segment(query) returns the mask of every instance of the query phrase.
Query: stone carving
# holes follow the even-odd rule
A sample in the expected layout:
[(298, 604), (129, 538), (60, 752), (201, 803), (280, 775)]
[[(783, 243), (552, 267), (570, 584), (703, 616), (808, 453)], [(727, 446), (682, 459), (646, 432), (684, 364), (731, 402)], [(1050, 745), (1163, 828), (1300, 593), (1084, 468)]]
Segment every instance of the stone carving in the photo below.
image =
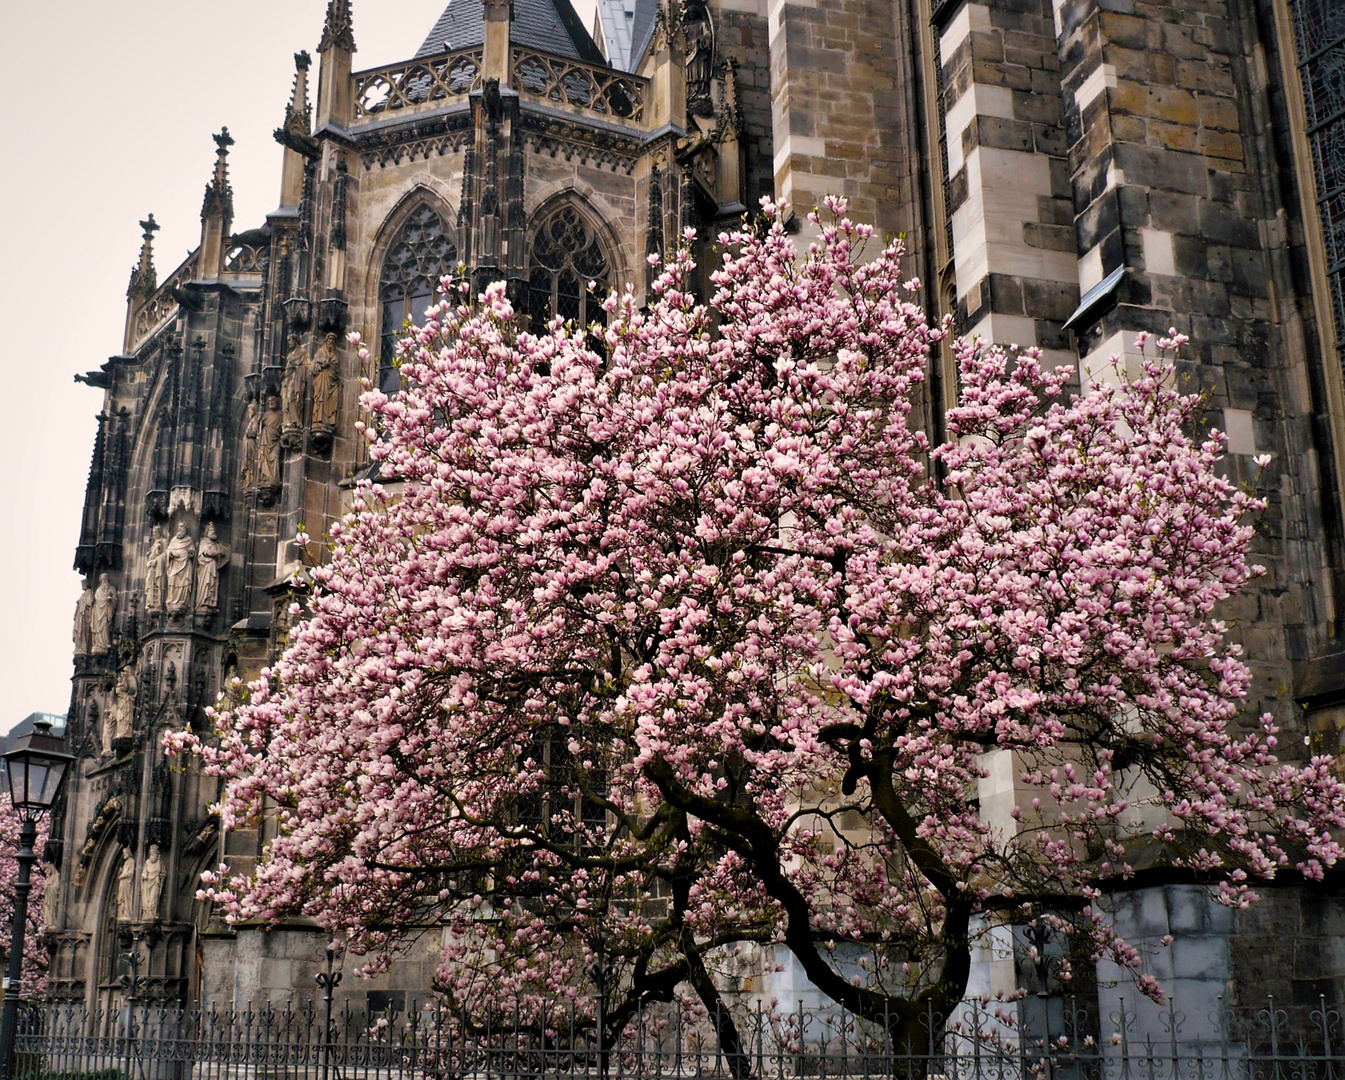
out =
[(119, 874), (117, 888), (117, 912), (118, 920), (122, 922), (130, 922), (132, 915), (135, 898), (135, 869), (133, 853), (129, 847), (123, 849), (123, 860)]
[(215, 611), (219, 605), (219, 574), (229, 562), (231, 555), (229, 547), (218, 540), (214, 522), (206, 525), (205, 535), (201, 542), (197, 558), (198, 565), (196, 577), (196, 608), (198, 612)]
[(333, 332), (328, 332), (313, 362), (311, 423), (314, 436), (322, 436), (329, 439), (335, 428), (339, 407), (339, 372), (338, 335)]
[(167, 560), (167, 542), (161, 526), (154, 525), (151, 544), (146, 560), (145, 602), (147, 612), (153, 613), (162, 612), (164, 605), (165, 583), (164, 579)]
[(101, 751), (103, 755), (111, 755), (113, 751), (113, 742), (116, 730), (116, 703), (114, 699), (103, 712), (100, 734)]
[(199, 515), (201, 506), (201, 493), (193, 488), (185, 486), (176, 486), (170, 493), (167, 512), (170, 516), (181, 510), (193, 515)]
[(257, 454), (257, 487), (263, 490), (272, 490), (280, 487), (281, 463), (280, 457), (281, 447), (282, 415), (279, 396), (273, 393), (267, 395), (266, 408), (260, 423)]
[(291, 333), (288, 340), (288, 348), (281, 388), (282, 414), (282, 434), (285, 446), (292, 448), (299, 446), (304, 425), (303, 409), (308, 369), (306, 348), (300, 335)]
[(168, 571), (168, 615), (179, 615), (191, 607), (191, 565), (196, 556), (196, 542), (187, 533), (187, 522), (181, 522), (165, 554)]
[(241, 474), (243, 490), (249, 491), (257, 486), (258, 454), (258, 440), (261, 432), (262, 414), (258, 400), (249, 397), (244, 418)]
[(117, 590), (111, 583), (109, 575), (105, 572), (99, 575), (98, 587), (95, 592), (91, 618), (91, 652), (95, 655), (106, 655), (111, 651), (113, 622), (116, 610)]
[(191, 605), (191, 593), (193, 572), (192, 565), (195, 555), (195, 543), (189, 535), (185, 522), (179, 524), (177, 531), (167, 548), (166, 555), (167, 583), (167, 609), (170, 614), (179, 614), (188, 610)]
[(703, 0), (687, 0), (683, 15), (683, 24), (686, 46), (686, 86), (688, 111), (694, 115), (708, 117), (714, 113), (711, 92), (714, 62), (714, 30), (709, 9)]
[(90, 652), (91, 642), (93, 611), (95, 600), (94, 592), (86, 580), (83, 585), (82, 591), (77, 603), (74, 621), (73, 638), (76, 655), (86, 655)]
[(159, 845), (150, 845), (142, 872), (141, 887), (141, 920), (146, 921), (158, 920), (158, 913), (165, 877), (165, 870), (163, 865)]
[(100, 722), (102, 713), (98, 701), (91, 698), (88, 702), (85, 717), (85, 729), (99, 739), (99, 745), (101, 749), (101, 729)]
[(54, 865), (47, 865), (45, 872), (45, 880), (43, 890), (43, 924), (46, 929), (53, 929), (57, 924), (57, 919), (59, 904), (59, 895), (61, 878), (59, 868)]
[[(104, 732), (111, 726), (112, 740), (131, 738), (134, 730), (134, 714), (137, 683), (132, 667), (128, 665), (119, 672), (114, 690), (112, 703), (104, 723)], [(104, 749), (110, 753), (113, 748), (109, 742)]]

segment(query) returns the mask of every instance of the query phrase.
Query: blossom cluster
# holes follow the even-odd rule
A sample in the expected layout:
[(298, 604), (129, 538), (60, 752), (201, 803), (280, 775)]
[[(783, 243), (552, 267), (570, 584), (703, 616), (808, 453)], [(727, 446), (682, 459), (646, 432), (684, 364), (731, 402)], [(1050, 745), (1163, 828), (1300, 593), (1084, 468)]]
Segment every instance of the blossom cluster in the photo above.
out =
[[(401, 391), (364, 393), (370, 453), (388, 485), (362, 484), (352, 513), (334, 528), (305, 613), (277, 664), (215, 713), (215, 737), (174, 736), (226, 781), (220, 811), (227, 829), (273, 814), (264, 855), (250, 876), (211, 875), (204, 890), (236, 921), (312, 915), (379, 967), (426, 927), (444, 928), (440, 987), (458, 1001), (592, 999), (595, 969), (627, 1009), (688, 993), (711, 1005), (718, 977), (743, 945), (786, 948), (823, 992), (864, 1016), (946, 1009), (964, 993), (977, 927), (1085, 904), (1083, 917), (1059, 925), (1131, 967), (1141, 958), (1109, 929), (1099, 889), (1155, 856), (1204, 876), (1228, 903), (1248, 903), (1252, 881), (1288, 868), (1314, 878), (1340, 857), (1345, 794), (1323, 760), (1278, 762), (1273, 725), (1240, 718), (1250, 676), (1216, 609), (1261, 572), (1247, 558), (1260, 501), (1224, 477), (1222, 434), (1202, 431), (1202, 401), (1172, 386), (1173, 337), (1158, 341), (1139, 370), (1070, 395), (1068, 371), (1044, 367), (1039, 352), (951, 338), (948, 325), (930, 325), (900, 271), (900, 243), (880, 246), (835, 200), (803, 256), (769, 203), (756, 227), (721, 236), (711, 298), (699, 304), (689, 255), (670, 260), (643, 307), (631, 290), (607, 299), (603, 323), (525, 333), (502, 284), (467, 302), (453, 283), (399, 347)], [(934, 349), (953, 349), (959, 393), (937, 446), (919, 425)], [(996, 819), (976, 795), (996, 755), (1012, 764), (1013, 808)]]

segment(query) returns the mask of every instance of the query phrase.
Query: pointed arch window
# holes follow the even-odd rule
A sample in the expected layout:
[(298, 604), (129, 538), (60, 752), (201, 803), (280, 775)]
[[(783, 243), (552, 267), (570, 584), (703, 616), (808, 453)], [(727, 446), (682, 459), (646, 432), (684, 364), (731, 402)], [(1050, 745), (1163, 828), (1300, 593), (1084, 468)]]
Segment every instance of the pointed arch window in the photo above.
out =
[(594, 231), (573, 206), (561, 206), (548, 214), (534, 230), (529, 265), (530, 310), (532, 330), (541, 333), (550, 319), (556, 316), (580, 326), (587, 326), (596, 321), (605, 323), (606, 315), (601, 306), (610, 289), (611, 263)]
[(429, 204), (420, 204), (407, 218), (395, 236), (385, 258), (380, 279), (381, 324), (378, 385), (383, 392), (391, 394), (399, 390), (399, 377), (393, 365), (396, 343), (406, 323), (423, 326), (426, 308), (435, 302), (440, 280), (458, 266), (458, 252), (451, 234), (437, 212)]
[(1316, 199), (1322, 227), (1331, 310), (1334, 316), (1338, 348), (1345, 354), (1345, 6), (1337, 0), (1291, 0), (1290, 6), (1296, 37), (1298, 65), (1302, 84)]

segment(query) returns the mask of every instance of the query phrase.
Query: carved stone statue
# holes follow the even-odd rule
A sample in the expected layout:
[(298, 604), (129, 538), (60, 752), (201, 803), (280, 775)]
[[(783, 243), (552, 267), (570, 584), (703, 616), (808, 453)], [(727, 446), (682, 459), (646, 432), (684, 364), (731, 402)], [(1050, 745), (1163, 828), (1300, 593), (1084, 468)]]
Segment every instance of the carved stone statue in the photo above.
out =
[(73, 638), (76, 655), (86, 655), (90, 652), (91, 642), (93, 609), (95, 601), (94, 592), (86, 580), (77, 603), (74, 621)]
[(280, 457), (281, 445), (282, 417), (279, 397), (274, 394), (268, 394), (266, 404), (266, 411), (262, 414), (258, 442), (257, 487), (264, 490), (280, 487), (281, 463)]
[(685, 7), (683, 24), (686, 46), (686, 86), (688, 111), (697, 116), (711, 116), (714, 112), (711, 91), (714, 62), (714, 30), (709, 10), (704, 0), (688, 0)]
[(91, 618), (91, 652), (95, 655), (105, 655), (111, 651), (113, 623), (116, 609), (117, 591), (106, 572), (99, 575), (98, 587), (95, 592)]
[(177, 614), (187, 611), (191, 605), (191, 592), (193, 576), (192, 566), (196, 551), (194, 542), (188, 534), (185, 522), (179, 524), (177, 531), (167, 548), (166, 555), (167, 579), (167, 609), (170, 614)]
[(137, 683), (132, 667), (128, 665), (119, 672), (114, 691), (112, 705), (107, 714), (111, 722), (113, 740), (130, 738), (134, 731), (134, 713)]
[(335, 429), (339, 407), (339, 370), (338, 337), (336, 333), (328, 332), (313, 362), (311, 423), (314, 434), (329, 437)]
[(43, 923), (45, 928), (50, 929), (54, 928), (56, 924), (59, 902), (59, 895), (61, 880), (60, 872), (57, 866), (48, 864), (45, 869), (45, 880), (43, 890)]
[(303, 409), (308, 369), (306, 349), (299, 334), (291, 333), (288, 339), (288, 349), (281, 386), (282, 412), (283, 416), (282, 431), (286, 446), (298, 447), (304, 425)]
[(165, 877), (165, 869), (162, 862), (159, 845), (150, 845), (141, 877), (141, 921), (153, 921), (159, 918), (159, 908)]
[(135, 863), (134, 856), (130, 848), (123, 848), (123, 860), (119, 874), (117, 889), (117, 911), (118, 921), (128, 922), (132, 919), (135, 897)]
[(101, 752), (105, 755), (111, 755), (113, 751), (113, 741), (116, 736), (117, 714), (117, 708), (114, 688), (114, 697), (102, 714), (100, 733)]
[(201, 542), (197, 559), (198, 565), (196, 580), (196, 610), (200, 612), (217, 610), (219, 603), (219, 574), (230, 561), (231, 554), (228, 546), (218, 541), (214, 522), (207, 524), (204, 537)]
[(167, 543), (161, 526), (155, 525), (153, 529), (152, 540), (146, 560), (145, 602), (147, 612), (155, 613), (163, 611), (165, 586), (164, 579), (167, 556)]
[(260, 405), (255, 398), (249, 398), (244, 416), (241, 476), (243, 491), (249, 491), (257, 486), (258, 452), (258, 443), (262, 420)]

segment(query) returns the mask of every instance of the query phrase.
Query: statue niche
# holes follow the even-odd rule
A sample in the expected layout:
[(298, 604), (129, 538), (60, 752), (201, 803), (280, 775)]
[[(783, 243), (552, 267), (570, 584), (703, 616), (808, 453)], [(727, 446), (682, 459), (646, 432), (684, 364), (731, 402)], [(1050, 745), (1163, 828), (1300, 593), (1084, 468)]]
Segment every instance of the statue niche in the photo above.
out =
[(164, 611), (165, 583), (165, 574), (167, 562), (167, 548), (168, 544), (161, 526), (154, 525), (152, 535), (152, 541), (146, 559), (145, 604), (147, 613), (158, 613)]
[(119, 922), (131, 922), (135, 900), (135, 862), (132, 850), (128, 847), (123, 849), (123, 859), (117, 882), (117, 918)]
[(134, 734), (135, 705), (137, 690), (137, 682), (132, 666), (128, 665), (118, 673), (113, 689), (111, 702), (103, 718), (103, 753), (108, 754), (116, 752), (120, 743), (122, 747), (127, 747)]
[(91, 649), (93, 611), (95, 603), (95, 593), (86, 579), (77, 603), (74, 621), (73, 637), (75, 656), (89, 655)]
[(111, 652), (113, 625), (116, 610), (117, 590), (111, 583), (109, 575), (105, 572), (99, 575), (98, 586), (94, 593), (91, 620), (91, 652), (95, 655), (106, 655)]
[(328, 332), (313, 361), (311, 421), (312, 442), (315, 449), (324, 450), (330, 445), (335, 429), (339, 408), (339, 368), (338, 335), (333, 332)]
[(43, 929), (52, 930), (58, 926), (59, 899), (61, 877), (59, 867), (48, 863), (45, 870), (45, 878), (43, 890)]
[(196, 552), (195, 543), (188, 534), (186, 524), (181, 522), (166, 551), (166, 574), (167, 582), (166, 605), (169, 615), (180, 615), (190, 609), (193, 578), (193, 564)]
[(257, 445), (257, 487), (261, 501), (268, 504), (274, 500), (279, 491), (281, 474), (281, 445), (282, 423), (281, 398), (276, 393), (269, 393), (266, 398), (266, 409), (261, 415)]
[(293, 450), (301, 448), (304, 423), (304, 405), (308, 372), (307, 347), (298, 333), (290, 333), (288, 340), (288, 350), (281, 385), (282, 416), (281, 443), (284, 448)]
[(163, 864), (159, 844), (150, 844), (141, 878), (141, 919), (146, 922), (157, 921), (165, 877), (165, 869)]
[(213, 612), (219, 607), (219, 577), (225, 566), (229, 563), (231, 555), (229, 547), (218, 540), (214, 522), (207, 524), (197, 557), (196, 588), (196, 601), (195, 608), (198, 613)]
[(705, 0), (688, 0), (683, 10), (683, 27), (686, 46), (685, 52), (687, 109), (690, 114), (701, 117), (711, 117), (714, 111), (711, 89), (714, 65), (714, 29), (711, 15)]
[(255, 396), (249, 395), (244, 415), (241, 475), (242, 487), (245, 492), (250, 492), (256, 488), (258, 480), (258, 441), (260, 437), (262, 421), (262, 412), (260, 404)]

